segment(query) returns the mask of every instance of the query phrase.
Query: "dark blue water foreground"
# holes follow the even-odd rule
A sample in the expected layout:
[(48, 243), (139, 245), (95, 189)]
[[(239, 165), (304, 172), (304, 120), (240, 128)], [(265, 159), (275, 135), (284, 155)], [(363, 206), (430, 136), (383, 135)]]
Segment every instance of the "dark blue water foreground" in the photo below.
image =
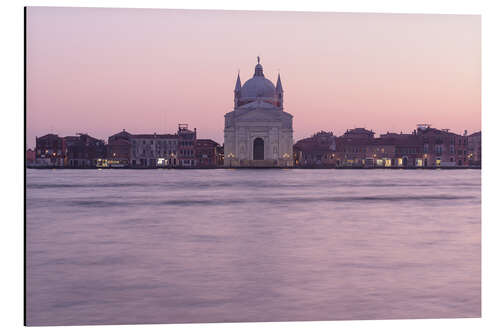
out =
[(474, 317), (480, 316), (480, 170), (308, 170), (304, 169), (266, 170), (30, 170), (27, 175), (27, 325), (46, 325), (311, 320)]

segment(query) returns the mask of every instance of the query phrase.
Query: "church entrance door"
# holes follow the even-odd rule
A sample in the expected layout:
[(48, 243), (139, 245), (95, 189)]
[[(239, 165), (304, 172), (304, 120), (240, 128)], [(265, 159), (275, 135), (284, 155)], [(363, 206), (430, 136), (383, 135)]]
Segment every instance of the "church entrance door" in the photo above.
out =
[(253, 160), (264, 160), (264, 140), (261, 138), (257, 138), (254, 140), (253, 147)]

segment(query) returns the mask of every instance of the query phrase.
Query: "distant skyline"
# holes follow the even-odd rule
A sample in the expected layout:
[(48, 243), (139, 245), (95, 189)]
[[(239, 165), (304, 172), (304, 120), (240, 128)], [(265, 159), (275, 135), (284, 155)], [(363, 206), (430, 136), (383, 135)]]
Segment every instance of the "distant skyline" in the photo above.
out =
[(104, 139), (123, 129), (133, 133), (174, 133), (178, 123), (188, 123), (191, 129), (196, 127), (200, 138), (211, 138), (223, 144), (224, 114), (233, 109), (233, 91), (238, 69), (243, 83), (253, 75), (256, 57), (260, 55), (265, 76), (274, 83), (280, 71), (284, 92), (284, 109), (294, 116), (294, 139), (299, 140), (323, 129), (341, 136), (348, 128), (365, 127), (379, 134), (387, 132), (412, 132), (418, 123), (428, 123), (437, 128), (447, 128), (461, 135), (465, 129), (472, 133), (481, 129), (481, 23), (479, 15), (391, 14), (250, 11), (137, 9), (37, 7), (27, 7), (27, 147), (34, 147), (36, 136), (54, 133), (64, 136), (82, 132)]

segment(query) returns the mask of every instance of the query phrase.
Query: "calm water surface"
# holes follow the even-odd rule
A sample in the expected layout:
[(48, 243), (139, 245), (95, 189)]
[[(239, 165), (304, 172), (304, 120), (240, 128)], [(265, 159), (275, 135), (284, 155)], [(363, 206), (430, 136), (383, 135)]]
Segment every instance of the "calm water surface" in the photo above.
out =
[(477, 317), (481, 315), (480, 246), (480, 171), (475, 170), (27, 170), (27, 325), (54, 325), (259, 321), (418, 318)]

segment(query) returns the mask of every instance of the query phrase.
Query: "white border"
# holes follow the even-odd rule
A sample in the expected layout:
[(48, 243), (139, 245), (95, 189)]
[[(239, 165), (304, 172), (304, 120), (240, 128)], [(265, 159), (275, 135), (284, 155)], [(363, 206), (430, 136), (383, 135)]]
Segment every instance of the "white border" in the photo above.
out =
[(7, 332), (21, 330), (23, 317), (23, 188), (23, 44), (23, 6), (59, 6), (157, 8), (268, 10), (328, 11), (345, 12), (482, 14), (483, 98), (483, 212), (482, 216), (483, 230), (483, 319), (358, 321), (262, 323), (104, 326), (28, 328), (37, 331), (81, 332), (90, 329), (96, 332), (118, 331), (123, 332), (142, 331), (151, 332), (168, 330), (174, 332), (252, 332), (263, 329), (281, 332), (315, 331), (322, 332), (337, 330), (343, 332), (417, 332), (428, 331), (479, 332), (500, 330), (499, 292), (500, 276), (498, 253), (500, 253), (498, 199), (499, 176), (495, 169), (500, 161), (496, 153), (498, 140), (498, 122), (500, 86), (499, 81), (500, 69), (500, 23), (499, 6), (496, 1), (428, 0), (412, 1), (390, 0), (329, 2), (312, 0), (306, 1), (291, 0), (275, 1), (255, 0), (242, 2), (213, 0), (209, 1), (155, 1), (151, 0), (135, 1), (81, 1), (28, 1), (4, 0), (1, 4), (0, 16), (1, 52), (0, 71), (1, 113), (2, 157), (0, 163), (2, 179), (2, 213), (0, 237), (0, 252), (2, 256), (0, 326)]

